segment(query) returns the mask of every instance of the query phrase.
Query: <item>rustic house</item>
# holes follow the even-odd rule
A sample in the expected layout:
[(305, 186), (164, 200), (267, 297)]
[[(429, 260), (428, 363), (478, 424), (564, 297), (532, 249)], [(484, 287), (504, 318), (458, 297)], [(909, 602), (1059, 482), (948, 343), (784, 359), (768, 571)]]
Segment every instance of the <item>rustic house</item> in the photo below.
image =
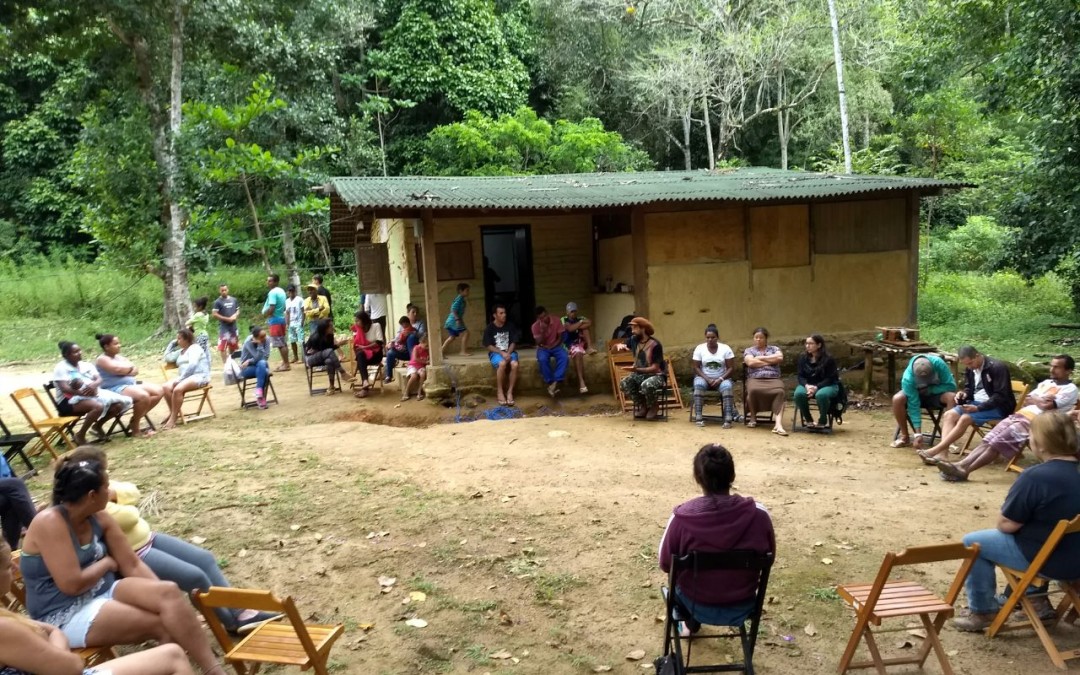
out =
[[(836, 335), (868, 333), (880, 325), (913, 325), (916, 321), (920, 198), (964, 185), (932, 179), (809, 173), (756, 168), (713, 172), (664, 172), (496, 177), (338, 177), (323, 187), (331, 199), (332, 246), (355, 250), (361, 291), (387, 293), (392, 318), (402, 314), (408, 301), (420, 305), (433, 331), (443, 322), (459, 281), (471, 284), (468, 323), (476, 344), (495, 301), (507, 305), (512, 319), (527, 333), (537, 303), (559, 313), (572, 300), (596, 325), (595, 334), (606, 339), (625, 314), (649, 316), (666, 346), (697, 344), (707, 322), (717, 323), (723, 340), (745, 343), (756, 325), (768, 326), (774, 336), (800, 336), (812, 332)], [(439, 340), (431, 339), (433, 363), (442, 363)]]

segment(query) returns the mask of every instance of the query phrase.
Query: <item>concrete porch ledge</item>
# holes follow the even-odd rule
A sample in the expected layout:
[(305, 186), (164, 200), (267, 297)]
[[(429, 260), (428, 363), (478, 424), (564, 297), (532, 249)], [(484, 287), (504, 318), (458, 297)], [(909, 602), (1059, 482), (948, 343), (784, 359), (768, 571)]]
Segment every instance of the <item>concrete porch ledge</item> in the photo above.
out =
[[(429, 397), (440, 398), (450, 396), (452, 385), (461, 393), (478, 393), (494, 395), (495, 385), (495, 371), (488, 360), (487, 352), (475, 348), (470, 356), (464, 357), (453, 354), (445, 358), (441, 366), (429, 366), (427, 393)], [(546, 394), (546, 385), (541, 378), (535, 348), (521, 348), (517, 350), (519, 360), (518, 379), (514, 393)], [(602, 350), (594, 354), (585, 356), (585, 377), (590, 393), (602, 393), (613, 394), (607, 356)], [(567, 395), (577, 395), (579, 386), (573, 362), (571, 361), (562, 391)]]

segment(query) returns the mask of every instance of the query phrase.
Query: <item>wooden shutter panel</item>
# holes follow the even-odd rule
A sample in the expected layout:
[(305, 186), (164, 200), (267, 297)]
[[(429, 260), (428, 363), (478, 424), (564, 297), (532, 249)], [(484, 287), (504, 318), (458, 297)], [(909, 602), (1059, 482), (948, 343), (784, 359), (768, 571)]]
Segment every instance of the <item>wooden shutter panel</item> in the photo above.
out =
[(356, 243), (356, 259), (361, 289), (362, 293), (389, 293), (391, 288), (388, 259), (388, 251), (386, 243)]

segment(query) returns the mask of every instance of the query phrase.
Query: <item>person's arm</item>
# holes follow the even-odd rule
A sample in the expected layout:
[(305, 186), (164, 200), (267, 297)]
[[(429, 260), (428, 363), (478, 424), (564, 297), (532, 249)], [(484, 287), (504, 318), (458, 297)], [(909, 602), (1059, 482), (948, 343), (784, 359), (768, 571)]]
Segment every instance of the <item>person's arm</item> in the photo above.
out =
[(978, 410), (1000, 410), (1008, 414), (1012, 412), (1015, 402), (1010, 402), (1012, 394), (1010, 374), (1006, 365), (996, 360), (985, 365), (996, 390), (989, 395), (988, 400), (978, 405)]
[(705, 374), (702, 367), (702, 362), (698, 360), (693, 360), (693, 370), (695, 375), (709, 382), (709, 378)]
[(804, 354), (799, 357), (797, 365), (797, 383), (805, 387), (807, 386), (811, 368), (809, 362), (809, 358)]
[(748, 350), (745, 350), (743, 360), (745, 365), (750, 368), (760, 368), (769, 365), (763, 358), (752, 355)]
[(645, 374), (650, 374), (654, 375), (662, 372), (662, 368), (658, 361), (663, 359), (654, 359), (657, 346), (657, 342), (654, 340), (646, 352), (646, 361), (647, 365), (644, 367), (635, 367), (634, 372)]
[(38, 514), (31, 525), (32, 532), (27, 533), (32, 543), (37, 549), (58, 589), (65, 594), (73, 597), (78, 596), (93, 588), (104, 575), (118, 569), (117, 562), (110, 556), (106, 556), (84, 568), (80, 567), (69, 533), (67, 524), (62, 515), (54, 508)]
[(1001, 514), (997, 524), (997, 528), (1000, 532), (1008, 534), (1013, 534), (1020, 530), (1023, 526), (1023, 524), (1012, 520)]
[(136, 577), (154, 580), (159, 579), (142, 560), (135, 553), (122, 529), (116, 520), (104, 510), (94, 515), (103, 531), (103, 536), (108, 550), (115, 562), (118, 574), (126, 578)]
[[(666, 526), (658, 547), (658, 563), (662, 571), (669, 572), (671, 567), (671, 559), (672, 555), (669, 540), (674, 523), (674, 513), (670, 516)], [(673, 588), (668, 590), (673, 593)]]
[(139, 370), (133, 365), (118, 364), (116, 360), (103, 354), (98, 357), (95, 363), (97, 369), (116, 376), (135, 376)]
[(538, 346), (542, 346), (541, 343), (541, 339), (543, 335), (543, 328), (540, 322), (536, 320), (531, 326), (531, 332), (534, 340)]
[(783, 353), (777, 348), (774, 353), (761, 357), (761, 360), (768, 365), (777, 365), (782, 364), (784, 357)]
[(69, 649), (68, 641), (61, 630), (51, 627), (45, 628), (46, 624), (38, 624), (40, 631), (11, 618), (0, 618), (0, 662), (13, 669), (39, 675), (82, 675), (84, 665), (83, 660)]
[(1065, 408), (1069, 408), (1075, 406), (1078, 398), (1078, 389), (1071, 383), (1060, 388), (1057, 394), (1052, 400), (1051, 406), (1046, 409), (1051, 410)]
[(818, 387), (824, 387), (831, 386), (839, 384), (839, 370), (835, 360), (831, 356), (828, 357), (823, 365), (823, 378)]
[(955, 391), (957, 388), (956, 382), (948, 363), (943, 359), (939, 357), (929, 359), (937, 373), (940, 384), (949, 387), (950, 391)]

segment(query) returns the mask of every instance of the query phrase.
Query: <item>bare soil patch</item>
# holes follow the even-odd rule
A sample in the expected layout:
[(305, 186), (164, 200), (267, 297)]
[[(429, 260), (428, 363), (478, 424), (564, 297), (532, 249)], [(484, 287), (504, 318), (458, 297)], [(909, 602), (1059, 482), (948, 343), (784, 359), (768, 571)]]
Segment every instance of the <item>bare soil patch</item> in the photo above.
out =
[[(992, 527), (1013, 476), (994, 466), (981, 471), (966, 485), (944, 483), (909, 451), (889, 449), (893, 423), (883, 412), (852, 412), (834, 435), (777, 437), (765, 429), (696, 428), (682, 415), (663, 423), (636, 423), (610, 412), (610, 397), (519, 400), (523, 419), (451, 423), (458, 411), (426, 402), (400, 402), (395, 387), (361, 401), (347, 396), (309, 398), (302, 370), (274, 376), (281, 406), (240, 412), (235, 390), (215, 384), (217, 416), (147, 440), (116, 440), (108, 445), (114, 476), (156, 493), (159, 513), (149, 516), (153, 527), (186, 538), (198, 535), (219, 556), (232, 582), (292, 594), (306, 616), (345, 622), (348, 631), (331, 656), (340, 673), (587, 673), (607, 665), (616, 673), (642, 673), (659, 651), (662, 626), (656, 546), (672, 507), (697, 494), (689, 462), (703, 442), (722, 442), (736, 455), (738, 490), (762, 500), (772, 514), (778, 537), (778, 558), (756, 661), (762, 673), (833, 673), (854, 622), (852, 616), (829, 590), (836, 582), (871, 581), (886, 550), (954, 540), (971, 530)], [(993, 640), (945, 629), (944, 641), (957, 673), (1056, 673), (1034, 635), (1024, 631)], [(955, 568), (941, 564), (916, 577), (944, 590)], [(913, 638), (902, 631), (880, 639), (886, 652)], [(1080, 630), (1065, 627), (1056, 634), (1066, 644), (1080, 644)], [(35, 494), (46, 494), (48, 475), (31, 481)], [(737, 656), (731, 646), (703, 649), (714, 654)], [(4, 419), (13, 419), (7, 392), (2, 390)], [(643, 661), (628, 661), (625, 655), (639, 648), (647, 653)], [(428, 622), (423, 629), (405, 624), (412, 617)], [(492, 405), (487, 402), (465, 410), (480, 414)], [(931, 659), (927, 672), (941, 672)]]

